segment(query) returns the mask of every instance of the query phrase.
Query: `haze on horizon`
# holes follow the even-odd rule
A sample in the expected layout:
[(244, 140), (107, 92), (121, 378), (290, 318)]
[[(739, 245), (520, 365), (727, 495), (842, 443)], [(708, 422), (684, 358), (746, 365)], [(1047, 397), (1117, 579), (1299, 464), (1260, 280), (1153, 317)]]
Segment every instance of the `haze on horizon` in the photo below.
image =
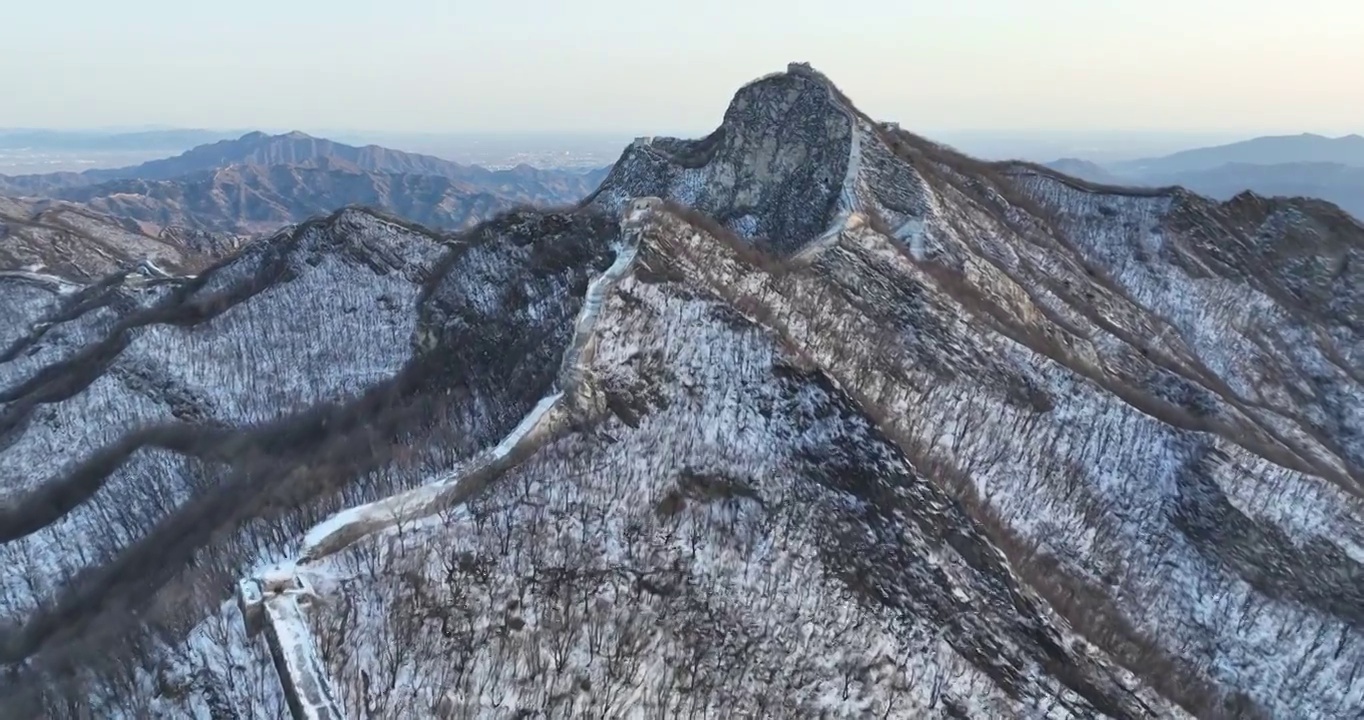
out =
[(682, 6), (603, 0), (588, 4), (525, 0), (488, 3), (406, 0), (372, 3), (355, 0), (242, 0), (227, 6), (164, 0), (22, 2), (7, 12), (0, 64), (13, 69), (0, 111), (0, 127), (83, 128), (117, 126), (356, 128), (394, 132), (654, 132), (711, 129), (738, 85), (797, 60), (808, 61), (831, 77), (867, 112), (923, 131), (954, 130), (1282, 133), (1315, 132), (1330, 135), (1364, 132), (1364, 5), (1352, 0), (1146, 0), (1140, 4), (1075, 0), (975, 0), (929, 3), (871, 0), (859, 3), (695, 0)]

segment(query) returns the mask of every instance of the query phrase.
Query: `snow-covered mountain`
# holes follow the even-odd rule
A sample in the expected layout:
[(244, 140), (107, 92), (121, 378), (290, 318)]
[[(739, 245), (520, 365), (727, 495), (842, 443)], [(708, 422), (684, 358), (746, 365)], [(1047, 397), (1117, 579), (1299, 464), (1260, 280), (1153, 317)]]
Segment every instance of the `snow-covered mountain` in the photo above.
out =
[(979, 163), (864, 115), (818, 72), (798, 64), (741, 88), (716, 132), (698, 141), (644, 137), (628, 147), (594, 196), (569, 211), (514, 211), (452, 238), (358, 208), (296, 226), (193, 278), (118, 275), (91, 286), (0, 276), (0, 308), (17, 321), (0, 328), (0, 656), (5, 717), (284, 717), (601, 717), (1344, 718), (1364, 705), (1364, 373), (1364, 227), (1329, 204), (1242, 196), (1221, 204), (1183, 191), (1096, 187), (1033, 165)]

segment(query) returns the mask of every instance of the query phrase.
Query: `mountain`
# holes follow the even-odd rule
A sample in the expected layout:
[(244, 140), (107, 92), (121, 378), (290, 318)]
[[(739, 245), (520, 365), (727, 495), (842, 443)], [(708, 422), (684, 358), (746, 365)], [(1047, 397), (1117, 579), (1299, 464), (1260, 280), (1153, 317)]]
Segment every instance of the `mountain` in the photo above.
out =
[(1358, 218), (1364, 218), (1364, 167), (1354, 167), (1336, 163), (1288, 163), (1273, 165), (1229, 164), (1210, 169), (1161, 175), (1121, 176), (1095, 163), (1072, 159), (1063, 159), (1044, 164), (1049, 169), (1099, 185), (1157, 188), (1182, 187), (1213, 198), (1226, 200), (1246, 191), (1265, 197), (1321, 199), (1334, 204)]
[(212, 234), (247, 235), (266, 233), (348, 205), (363, 204), (435, 227), (453, 229), (466, 227), (518, 204), (569, 205), (590, 193), (607, 173), (605, 169), (591, 171), (543, 170), (524, 165), (500, 172), (374, 146), (354, 147), (297, 133), (271, 136), (256, 132), (235, 139), (197, 147), (178, 156), (120, 169), (0, 178), (0, 192), (62, 200), (96, 214), (104, 214), (135, 222), (141, 231), (156, 235), (166, 227)]
[(1047, 167), (1069, 176), (1098, 184), (1115, 185), (1130, 184), (1130, 179), (1122, 178), (1097, 163), (1077, 158), (1064, 158), (1046, 163)]
[(177, 156), (117, 169), (93, 169), (82, 172), (0, 177), (0, 192), (15, 195), (51, 196), (64, 190), (89, 186), (116, 180), (170, 180), (235, 165), (306, 165), (321, 163), (330, 168), (349, 168), (361, 171), (388, 174), (430, 175), (463, 181), (488, 192), (501, 193), (509, 188), (541, 195), (555, 192), (566, 182), (576, 184), (579, 173), (537, 169), (524, 165), (507, 171), (491, 171), (480, 167), (463, 165), (431, 156), (401, 152), (373, 145), (356, 147), (296, 132), (278, 135), (252, 132), (233, 140), (225, 140), (195, 147)]
[(215, 260), (234, 251), (243, 241), (238, 237), (199, 231), (180, 226), (168, 225), (153, 232), (133, 221), (95, 212), (89, 208), (61, 202), (19, 200), (0, 196), (0, 273), (17, 271), (48, 274), (79, 282), (93, 282), (118, 271), (147, 262), (171, 272), (191, 273), (208, 266)]
[(1335, 163), (1364, 168), (1364, 137), (1356, 134), (1334, 138), (1308, 133), (1298, 135), (1261, 137), (1230, 144), (1182, 151), (1167, 156), (1115, 163), (1111, 167), (1122, 175), (1168, 175), (1193, 171), (1205, 171), (1228, 165), (1275, 165), (1289, 163)]
[(1211, 169), (1187, 172), (1156, 179), (1159, 184), (1178, 184), (1196, 192), (1220, 199), (1227, 199), (1249, 189), (1266, 196), (1319, 198), (1336, 204), (1358, 218), (1364, 218), (1364, 166), (1351, 166), (1339, 163), (1311, 162), (1301, 162), (1272, 165), (1230, 164)]
[(1162, 157), (1103, 165), (1073, 158), (1046, 163), (1049, 168), (1099, 184), (1156, 187), (1180, 186), (1219, 199), (1228, 199), (1248, 189), (1262, 196), (1319, 198), (1337, 204), (1357, 217), (1364, 217), (1364, 137), (1352, 135), (1332, 139), (1309, 133), (1295, 136), (1264, 137), (1227, 145), (1189, 150)]
[(241, 234), (267, 233), (347, 205), (367, 205), (435, 228), (462, 229), (519, 204), (568, 205), (588, 195), (604, 176), (605, 170), (585, 173), (545, 172), (524, 166), (497, 176), (496, 182), (470, 182), (436, 175), (369, 171), (326, 157), (295, 165), (229, 165), (168, 180), (126, 179), (55, 191), (57, 196), (95, 210), (155, 227), (172, 225), (210, 232)]
[(194, 276), (131, 284), (125, 274), (72, 291), (0, 275), (0, 302), (18, 322), (0, 326), (0, 573), (0, 699), (8, 717), (460, 717), (1349, 718), (1364, 701), (1364, 376), (1364, 227), (1329, 203), (1240, 195), (1224, 203), (1181, 190), (1101, 187), (1036, 165), (980, 162), (864, 115), (825, 76), (799, 64), (740, 88), (715, 133), (699, 140), (643, 138), (628, 146), (596, 193), (572, 209), (511, 211), (451, 237), (357, 207), (291, 227)]

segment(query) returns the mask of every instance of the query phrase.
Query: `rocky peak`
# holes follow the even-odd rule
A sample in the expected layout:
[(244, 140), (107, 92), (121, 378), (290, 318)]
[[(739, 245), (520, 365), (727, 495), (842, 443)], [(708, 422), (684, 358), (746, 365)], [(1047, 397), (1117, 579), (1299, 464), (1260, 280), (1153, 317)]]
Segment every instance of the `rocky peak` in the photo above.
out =
[(640, 139), (629, 147), (604, 182), (597, 201), (612, 210), (622, 207), (631, 196), (662, 195), (706, 213), (740, 234), (784, 252), (794, 252), (825, 233), (848, 203), (843, 195), (862, 130), (829, 81), (805, 66), (793, 65), (787, 72), (764, 77), (741, 88), (730, 103), (721, 126), (709, 136), (695, 141), (658, 137)]

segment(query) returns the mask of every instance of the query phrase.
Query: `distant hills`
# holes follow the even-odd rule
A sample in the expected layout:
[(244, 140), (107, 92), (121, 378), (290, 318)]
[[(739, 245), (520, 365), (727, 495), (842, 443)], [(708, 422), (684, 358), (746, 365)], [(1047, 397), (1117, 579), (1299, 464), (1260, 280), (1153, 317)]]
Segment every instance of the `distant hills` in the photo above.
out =
[(227, 235), (217, 235), (179, 227), (166, 227), (154, 233), (135, 221), (111, 216), (75, 204), (48, 200), (26, 201), (0, 197), (0, 271), (24, 270), (52, 274), (75, 281), (93, 281), (144, 261), (149, 261), (170, 272), (195, 273), (241, 246), (243, 238)]
[(1196, 192), (1224, 200), (1246, 189), (1265, 196), (1302, 197), (1316, 198), (1335, 203), (1358, 218), (1364, 218), (1364, 168), (1337, 163), (1311, 162), (1297, 162), (1272, 165), (1259, 165), (1243, 163), (1229, 164), (1216, 168), (1172, 175), (1166, 184), (1178, 184)]
[(431, 156), (404, 152), (373, 145), (357, 147), (297, 132), (277, 135), (253, 132), (235, 138), (197, 146), (176, 156), (121, 168), (0, 177), (0, 192), (11, 194), (46, 195), (67, 188), (87, 186), (122, 179), (167, 180), (233, 165), (303, 165), (325, 163), (328, 167), (380, 173), (430, 175), (465, 181), (490, 191), (516, 189), (523, 194), (527, 183), (538, 186), (530, 195), (557, 195), (563, 191), (576, 192), (577, 182), (568, 183), (569, 187), (554, 188), (564, 177), (578, 177), (580, 173), (558, 170), (541, 170), (527, 166), (498, 171), (458, 163)]
[(95, 212), (133, 221), (141, 231), (156, 237), (168, 227), (234, 235), (261, 234), (348, 205), (366, 205), (445, 230), (461, 228), (519, 204), (570, 205), (590, 193), (605, 176), (606, 168), (589, 172), (535, 168), (525, 165), (498, 171), (373, 145), (357, 147), (297, 132), (275, 135), (252, 131), (236, 138), (200, 145), (175, 156), (120, 168), (0, 177), (0, 193), (22, 197), (55, 199), (79, 204)]
[(519, 204), (558, 205), (587, 195), (600, 180), (601, 174), (546, 173), (532, 169), (508, 171), (481, 183), (430, 174), (366, 171), (340, 161), (324, 160), (296, 164), (233, 164), (168, 180), (128, 179), (57, 191), (54, 195), (111, 215), (132, 219), (153, 227), (180, 226), (204, 231), (246, 234), (265, 232), (352, 204), (380, 208), (404, 218), (433, 227), (452, 229), (466, 227)]
[(1062, 159), (1046, 164), (1055, 170), (1094, 182), (1113, 185), (1162, 186), (1180, 186), (1219, 199), (1226, 199), (1246, 190), (1265, 196), (1310, 197), (1333, 202), (1357, 217), (1364, 217), (1364, 136), (1353, 135), (1331, 138), (1313, 134), (1262, 137), (1231, 144), (1188, 150), (1161, 157), (1105, 164), (1070, 158)]
[(1124, 179), (1107, 170), (1101, 165), (1091, 161), (1075, 158), (1064, 158), (1047, 164), (1047, 166), (1064, 174), (1102, 184), (1110, 184), (1119, 185), (1124, 183)]
[[(298, 132), (273, 135), (252, 131), (228, 139), (208, 130), (151, 130), (113, 136), (126, 148), (187, 145), (197, 140), (206, 141), (177, 155), (119, 168), (0, 177), (0, 194), (23, 199), (10, 201), (0, 214), (0, 264), (12, 268), (43, 256), (79, 275), (104, 272), (134, 256), (142, 241), (169, 265), (188, 271), (254, 237), (351, 205), (365, 205), (433, 228), (462, 229), (518, 205), (570, 206), (593, 192), (606, 176), (608, 168), (587, 171), (520, 166), (496, 171), (424, 154), (404, 152), (376, 145), (351, 145)], [(1057, 171), (1104, 185), (1160, 187), (1178, 185), (1222, 200), (1248, 189), (1265, 196), (1302, 196), (1329, 200), (1358, 217), (1364, 217), (1364, 137), (1353, 135), (1335, 138), (1304, 134), (1261, 138), (1134, 161), (1102, 163), (1070, 157), (1047, 164)], [(41, 131), (0, 131), (0, 147), (21, 145), (74, 147), (83, 142), (107, 149), (110, 135)], [(90, 256), (64, 260), (64, 253), (86, 253)]]
[(1162, 176), (1215, 169), (1227, 165), (1269, 165), (1307, 163), (1329, 163), (1364, 167), (1364, 136), (1355, 134), (1334, 138), (1308, 133), (1294, 135), (1260, 137), (1232, 144), (1186, 150), (1162, 157), (1144, 159), (1113, 164), (1111, 168), (1120, 174)]

